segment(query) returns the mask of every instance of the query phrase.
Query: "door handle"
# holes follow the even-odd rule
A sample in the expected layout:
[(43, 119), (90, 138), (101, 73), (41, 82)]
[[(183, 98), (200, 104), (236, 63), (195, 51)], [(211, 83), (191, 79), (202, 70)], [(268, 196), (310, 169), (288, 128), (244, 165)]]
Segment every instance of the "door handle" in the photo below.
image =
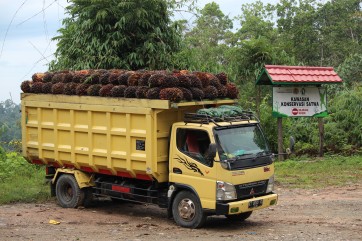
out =
[(173, 168), (173, 173), (178, 174), (182, 174), (182, 170), (178, 168)]

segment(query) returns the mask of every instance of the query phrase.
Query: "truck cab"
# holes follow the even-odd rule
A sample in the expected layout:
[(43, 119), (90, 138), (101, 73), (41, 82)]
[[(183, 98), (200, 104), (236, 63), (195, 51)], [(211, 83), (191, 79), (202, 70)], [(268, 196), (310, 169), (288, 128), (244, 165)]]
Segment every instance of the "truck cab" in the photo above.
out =
[[(174, 197), (183, 196), (173, 201), (172, 214), (178, 224), (184, 226), (197, 227), (203, 223), (206, 215), (225, 215), (231, 219), (243, 220), (249, 217), (253, 211), (276, 204), (277, 200), (277, 195), (273, 193), (274, 177), (273, 155), (270, 151), (258, 121), (251, 119), (251, 114), (228, 121), (218, 121), (205, 116), (190, 114), (185, 121), (173, 124), (170, 145), (169, 165), (170, 175), (170, 188), (169, 197), (178, 189), (183, 190)], [(196, 210), (202, 208), (202, 212)]]

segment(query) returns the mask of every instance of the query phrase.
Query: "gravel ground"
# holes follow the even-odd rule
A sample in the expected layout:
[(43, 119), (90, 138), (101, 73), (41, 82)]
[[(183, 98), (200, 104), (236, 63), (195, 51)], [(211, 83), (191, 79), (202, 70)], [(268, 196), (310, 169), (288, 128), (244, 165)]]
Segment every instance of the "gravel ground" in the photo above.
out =
[[(166, 211), (152, 205), (125, 203), (119, 204), (108, 201), (99, 201), (93, 208), (65, 209), (60, 207), (56, 204), (55, 200), (40, 204), (17, 204), (0, 206), (0, 240), (120, 240), (260, 240), (362, 240), (362, 184), (358, 183), (343, 187), (332, 187), (316, 190), (292, 189), (277, 187), (276, 191), (280, 196), (278, 205), (267, 209), (254, 212), (250, 218), (242, 223), (232, 222), (221, 216), (209, 217), (205, 225), (202, 229), (191, 230), (178, 227), (173, 220), (167, 218)], [(55, 220), (60, 224), (50, 224), (49, 220)]]

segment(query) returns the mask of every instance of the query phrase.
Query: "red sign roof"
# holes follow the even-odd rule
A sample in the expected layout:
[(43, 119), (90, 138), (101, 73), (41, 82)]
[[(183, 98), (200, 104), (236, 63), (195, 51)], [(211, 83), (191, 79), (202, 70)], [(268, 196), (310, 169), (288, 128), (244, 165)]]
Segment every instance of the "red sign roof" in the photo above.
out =
[(303, 84), (315, 84), (338, 83), (342, 83), (342, 79), (337, 75), (332, 67), (321, 67), (299, 66), (290, 66), (270, 65), (266, 65), (256, 82), (257, 85), (268, 85)]

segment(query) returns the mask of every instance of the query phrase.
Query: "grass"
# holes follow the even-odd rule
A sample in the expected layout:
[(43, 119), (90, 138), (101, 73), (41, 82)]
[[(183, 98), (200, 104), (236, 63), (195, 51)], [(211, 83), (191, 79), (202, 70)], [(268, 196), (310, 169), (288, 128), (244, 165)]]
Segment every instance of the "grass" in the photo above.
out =
[(39, 202), (44, 201), (50, 198), (50, 191), (49, 184), (45, 184), (45, 171), (43, 166), (39, 166), (33, 165), (24, 160), (19, 154), (15, 153), (8, 153), (0, 158), (0, 205), (3, 204), (18, 202)]
[[(329, 186), (340, 186), (347, 185), (358, 182), (362, 182), (362, 156), (353, 156), (349, 157), (335, 156), (330, 156), (323, 158), (311, 159), (301, 158), (275, 163), (276, 169), (276, 176), (277, 184), (289, 188), (323, 188)], [(50, 190), (49, 185), (45, 183), (45, 172), (44, 167), (30, 164), (18, 154), (14, 152), (10, 153), (0, 153), (0, 205), (3, 204), (18, 202), (41, 202), (50, 199)]]
[(341, 186), (348, 185), (353, 183), (362, 182), (362, 156), (352, 156), (348, 157), (338, 156), (328, 156), (324, 158), (310, 159), (302, 158), (275, 163), (277, 184), (290, 188), (323, 188), (329, 186)]

